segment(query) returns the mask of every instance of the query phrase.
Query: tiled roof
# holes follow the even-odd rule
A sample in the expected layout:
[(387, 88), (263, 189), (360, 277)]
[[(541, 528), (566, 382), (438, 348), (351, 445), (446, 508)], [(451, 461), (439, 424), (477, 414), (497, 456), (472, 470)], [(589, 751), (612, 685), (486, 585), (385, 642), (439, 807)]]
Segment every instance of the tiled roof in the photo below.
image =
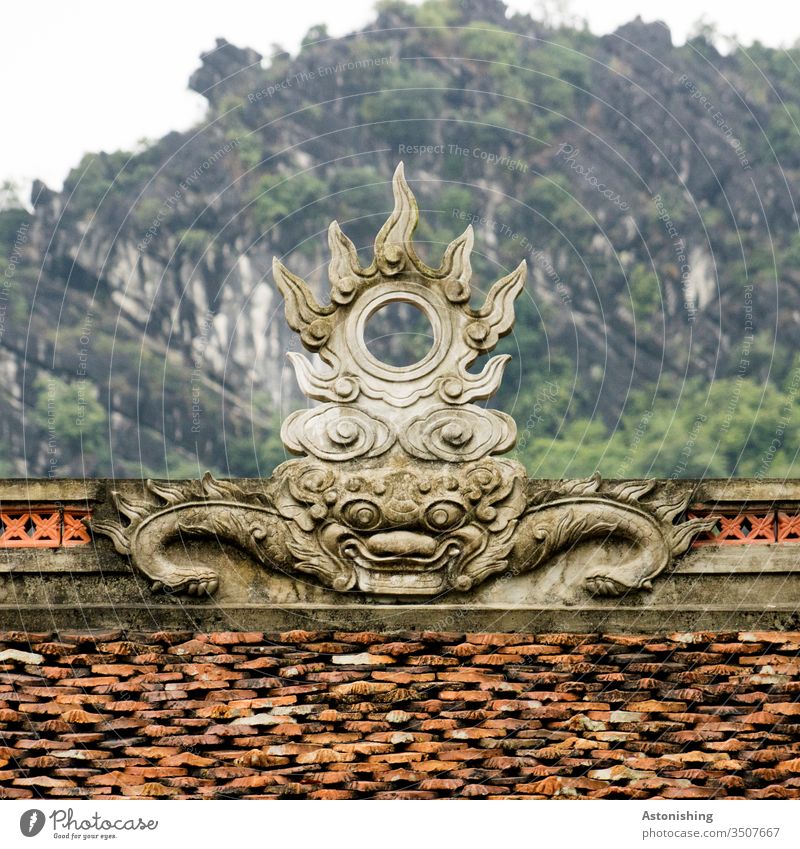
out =
[(0, 633), (0, 798), (60, 797), (487, 798), (800, 798), (800, 633), (774, 632), (673, 634), (666, 637), (581, 634), (352, 633), (295, 631), (287, 633)]

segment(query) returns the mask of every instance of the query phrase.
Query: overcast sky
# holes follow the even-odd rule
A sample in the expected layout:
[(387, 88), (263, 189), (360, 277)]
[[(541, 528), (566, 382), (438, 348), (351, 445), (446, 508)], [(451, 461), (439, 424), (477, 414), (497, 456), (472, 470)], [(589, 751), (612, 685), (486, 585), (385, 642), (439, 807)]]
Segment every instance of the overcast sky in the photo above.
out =
[[(251, 46), (268, 57), (275, 42), (295, 53), (304, 34), (314, 24), (325, 23), (331, 35), (341, 35), (361, 27), (371, 19), (373, 0), (301, 0), (289, 4), (251, 0), (138, 0), (133, 4), (103, 0), (28, 0), (3, 6), (3, 44), (0, 53), (0, 101), (2, 121), (0, 132), (0, 182), (10, 179), (24, 184), (37, 176), (56, 189), (85, 152), (133, 147), (141, 138), (157, 138), (172, 129), (184, 129), (202, 117), (205, 101), (186, 88), (189, 76), (199, 63), (199, 53), (212, 47), (219, 35), (240, 46)], [(592, 31), (606, 33), (639, 14), (646, 20), (665, 20), (679, 44), (700, 16), (716, 24), (720, 31), (747, 45), (757, 39), (772, 46), (789, 46), (800, 38), (800, 7), (782, 0), (739, 3), (728, 0), (604, 0), (575, 0), (566, 4), (571, 14), (587, 20)], [(543, 7), (540, 0), (510, 0), (512, 10), (535, 12)], [(546, 5), (553, 8), (563, 4), (549, 0)]]

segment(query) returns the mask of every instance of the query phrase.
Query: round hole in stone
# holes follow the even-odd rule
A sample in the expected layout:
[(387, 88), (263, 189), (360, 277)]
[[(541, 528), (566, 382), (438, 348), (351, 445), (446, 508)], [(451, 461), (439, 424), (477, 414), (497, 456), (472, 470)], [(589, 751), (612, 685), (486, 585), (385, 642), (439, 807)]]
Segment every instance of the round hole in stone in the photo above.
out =
[(396, 368), (406, 368), (416, 364), (425, 358), (433, 346), (435, 340), (430, 322), (426, 315), (415, 305), (404, 302), (390, 302), (379, 308), (368, 320), (364, 328), (364, 342), (370, 354), (383, 364)]

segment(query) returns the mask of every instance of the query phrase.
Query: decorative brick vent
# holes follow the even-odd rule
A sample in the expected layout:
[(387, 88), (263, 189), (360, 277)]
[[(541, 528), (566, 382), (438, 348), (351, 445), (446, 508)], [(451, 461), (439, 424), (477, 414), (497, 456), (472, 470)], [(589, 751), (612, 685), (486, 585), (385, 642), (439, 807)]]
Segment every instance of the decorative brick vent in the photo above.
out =
[(688, 513), (688, 518), (716, 518), (716, 522), (711, 528), (699, 533), (692, 543), (693, 547), (708, 545), (743, 545), (757, 543), (789, 543), (800, 542), (800, 515), (776, 510), (753, 512), (724, 513), (712, 510), (697, 509)]
[(85, 508), (48, 504), (26, 505), (7, 505), (0, 510), (0, 548), (49, 548), (66, 547), (87, 544), (91, 538), (84, 521), (91, 513)]
[(0, 797), (393, 798), (800, 798), (799, 632), (678, 633), (667, 636), (559, 633), (293, 632), (277, 633), (108, 632), (102, 633), (0, 633)]
[[(27, 505), (11, 505), (0, 511), (0, 547), (27, 548), (73, 546), (86, 544), (92, 540), (85, 522), (92, 512), (85, 508), (51, 504)], [(688, 512), (687, 518), (717, 518), (716, 524), (708, 530), (700, 532), (692, 542), (693, 547), (708, 545), (740, 545), (756, 543), (787, 543), (800, 542), (800, 515), (776, 510), (730, 514), (700, 506)]]

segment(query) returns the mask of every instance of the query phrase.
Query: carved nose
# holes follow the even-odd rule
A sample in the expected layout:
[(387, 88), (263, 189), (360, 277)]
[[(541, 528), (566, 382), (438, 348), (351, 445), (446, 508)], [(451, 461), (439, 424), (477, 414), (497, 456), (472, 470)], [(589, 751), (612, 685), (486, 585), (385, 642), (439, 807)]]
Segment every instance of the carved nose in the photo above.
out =
[(389, 522), (397, 525), (410, 524), (413, 518), (417, 513), (419, 509), (419, 504), (414, 501), (409, 499), (393, 498), (384, 505), (384, 513)]
[(429, 556), (435, 553), (437, 545), (435, 540), (424, 535), (407, 531), (398, 530), (374, 534), (365, 540), (367, 546), (370, 552), (376, 556), (407, 555)]

